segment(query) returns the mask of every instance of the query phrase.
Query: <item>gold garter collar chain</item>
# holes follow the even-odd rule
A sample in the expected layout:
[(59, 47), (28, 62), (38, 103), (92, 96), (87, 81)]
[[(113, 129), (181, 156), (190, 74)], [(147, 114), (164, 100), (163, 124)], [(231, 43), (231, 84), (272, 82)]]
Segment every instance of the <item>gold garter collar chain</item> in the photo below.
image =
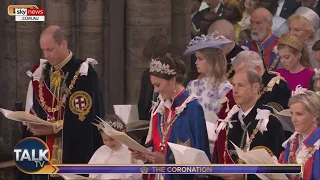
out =
[(67, 98), (71, 92), (72, 88), (73, 89), (76, 82), (79, 76), (79, 68), (75, 73), (75, 74), (68, 88), (65, 89), (66, 92), (64, 94), (61, 100), (56, 106), (51, 108), (52, 107), (48, 106), (43, 96), (44, 77), (44, 74), (42, 73), (38, 87), (39, 87), (39, 97), (41, 106), (47, 111), (51, 113), (53, 113), (59, 111), (62, 105), (63, 106), (65, 103)]

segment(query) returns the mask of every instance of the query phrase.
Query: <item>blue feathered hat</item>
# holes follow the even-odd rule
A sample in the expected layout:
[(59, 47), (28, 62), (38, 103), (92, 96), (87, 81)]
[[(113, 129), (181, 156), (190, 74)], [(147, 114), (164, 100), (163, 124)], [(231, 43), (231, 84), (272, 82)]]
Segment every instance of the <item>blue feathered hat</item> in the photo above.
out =
[(206, 48), (222, 48), (230, 44), (235, 43), (232, 41), (227, 39), (223, 36), (216, 33), (212, 34), (204, 35), (194, 37), (190, 42), (188, 46), (188, 47), (183, 54), (184, 55), (188, 55), (193, 54), (198, 50)]

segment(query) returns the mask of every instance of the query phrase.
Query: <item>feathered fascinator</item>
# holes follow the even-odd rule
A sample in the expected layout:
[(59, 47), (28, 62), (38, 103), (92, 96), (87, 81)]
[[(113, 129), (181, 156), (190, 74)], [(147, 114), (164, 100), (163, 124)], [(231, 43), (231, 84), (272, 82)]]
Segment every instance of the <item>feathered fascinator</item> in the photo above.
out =
[(292, 90), (292, 96), (294, 96), (300, 94), (306, 94), (304, 93), (308, 90), (305, 88), (304, 88), (300, 85), (299, 84), (293, 92)]
[(230, 44), (234, 43), (234, 42), (227, 39), (223, 36), (218, 34), (219, 33), (214, 32), (213, 34), (197, 36), (195, 37), (190, 41), (188, 46), (183, 55), (188, 55), (193, 54), (198, 50), (206, 48), (222, 48)]

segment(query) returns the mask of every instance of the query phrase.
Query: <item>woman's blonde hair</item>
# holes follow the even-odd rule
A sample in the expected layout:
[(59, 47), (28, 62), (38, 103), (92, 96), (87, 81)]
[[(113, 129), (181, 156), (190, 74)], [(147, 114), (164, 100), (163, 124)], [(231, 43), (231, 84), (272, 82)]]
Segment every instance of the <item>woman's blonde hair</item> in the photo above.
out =
[(319, 127), (320, 125), (320, 95), (312, 91), (308, 90), (304, 92), (303, 93), (292, 96), (289, 100), (289, 104), (288, 102), (289, 108), (292, 104), (301, 103), (302, 103), (307, 111), (311, 114), (316, 117), (316, 122)]
[(315, 34), (315, 30), (312, 23), (307, 19), (304, 17), (300, 15), (295, 14), (291, 16), (288, 19), (288, 23), (289, 25), (291, 21), (296, 20), (302, 23), (300, 27), (301, 27), (310, 34), (309, 40), (313, 38)]
[[(213, 77), (214, 79), (215, 84), (213, 85), (217, 88), (218, 88), (220, 84), (226, 77), (226, 73), (227, 61), (222, 49), (218, 48), (205, 48), (198, 50), (198, 51), (203, 54), (207, 62), (210, 66), (209, 71), (209, 76)], [(203, 74), (198, 77), (201, 78), (204, 76)]]

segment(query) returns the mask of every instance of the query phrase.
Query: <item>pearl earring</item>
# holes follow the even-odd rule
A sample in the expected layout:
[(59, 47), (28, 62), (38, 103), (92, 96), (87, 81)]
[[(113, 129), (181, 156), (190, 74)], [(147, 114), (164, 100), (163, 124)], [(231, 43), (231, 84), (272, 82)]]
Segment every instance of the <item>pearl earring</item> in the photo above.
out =
[(175, 85), (171, 85), (173, 86), (173, 92), (176, 93)]

